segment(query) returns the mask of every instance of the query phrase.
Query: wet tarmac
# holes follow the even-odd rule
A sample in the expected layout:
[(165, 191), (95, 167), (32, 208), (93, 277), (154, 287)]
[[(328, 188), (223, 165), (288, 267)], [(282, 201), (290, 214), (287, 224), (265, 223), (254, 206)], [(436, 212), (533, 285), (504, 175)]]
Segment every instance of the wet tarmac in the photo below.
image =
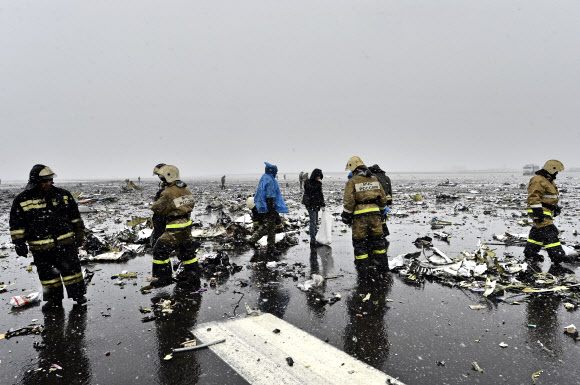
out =
[[(231, 252), (229, 260), (243, 267), (240, 272), (219, 277), (215, 287), (209, 285), (208, 276), (201, 279), (201, 287), (208, 291), (192, 294), (198, 288), (170, 286), (142, 294), (140, 290), (151, 270), (151, 255), (145, 254), (121, 263), (100, 263), (87, 266), (96, 273), (89, 288), (89, 303), (85, 309), (75, 308), (70, 300), (65, 300), (64, 310), (43, 314), (39, 305), (13, 310), (8, 303), (9, 297), (40, 289), (36, 273), (25, 271), (31, 259), (17, 258), (13, 251), (0, 250), (9, 257), (0, 259), (0, 282), (15, 284), (0, 294), (0, 334), (33, 323), (44, 325), (45, 335), (26, 335), (0, 340), (0, 384), (243, 384), (247, 382), (208, 349), (174, 355), (171, 360), (163, 359), (183, 342), (196, 337), (189, 333), (197, 324), (245, 316), (244, 303), (276, 316), (407, 384), (530, 384), (534, 373), (544, 370), (536, 380), (536, 384), (578, 384), (580, 372), (576, 364), (579, 354), (578, 341), (564, 333), (564, 326), (580, 323), (577, 311), (567, 311), (562, 296), (506, 292), (504, 300), (428, 279), (420, 284), (410, 284), (396, 273), (359, 280), (354, 267), (350, 233), (340, 221), (335, 221), (332, 247), (324, 246), (311, 251), (305, 225), (298, 236), (299, 244), (287, 250), (277, 259), (305, 274), (296, 280), (284, 274), (286, 266), (271, 269), (265, 266), (263, 255), (253, 251)], [(443, 176), (418, 175), (392, 175), (395, 209), (404, 207), (410, 214), (405, 217), (391, 216), (388, 258), (418, 250), (412, 243), (417, 237), (434, 236), (429, 224), (433, 216), (454, 223), (444, 229), (453, 235), (449, 243), (434, 239), (433, 244), (451, 257), (475, 248), (478, 238), (493, 244), (492, 235), (505, 232), (526, 233), (530, 227), (520, 227), (512, 213), (521, 214), (526, 191), (519, 186), (530, 178), (516, 174)], [(120, 197), (119, 201), (103, 205), (107, 210), (84, 217), (88, 228), (104, 227), (110, 233), (123, 228), (115, 220), (148, 214), (148, 201), (156, 186), (150, 181), (143, 192), (120, 194), (116, 183), (105, 189), (105, 182), (85, 183), (82, 191), (105, 190)], [(237, 180), (228, 177), (228, 190), (221, 192), (217, 181), (191, 180), (192, 191), (204, 202), (239, 197), (240, 203), (255, 187), (257, 180)], [(570, 173), (569, 177), (556, 181), (568, 191), (563, 194), (566, 213), (556, 221), (564, 240), (574, 241), (573, 231), (578, 224), (579, 175)], [(344, 180), (326, 177), (323, 182), (329, 210), (339, 213)], [(297, 183), (278, 181), (294, 216), (305, 216)], [(143, 323), (140, 307), (148, 308), (162, 299), (170, 299), (176, 303), (172, 313), (164, 313), (153, 321)], [(300, 291), (296, 286), (312, 274), (329, 277), (321, 287), (309, 292)], [(443, 190), (461, 197), (452, 203), (435, 201), (434, 195)], [(522, 255), (523, 247), (494, 245), (495, 252)], [(198, 221), (216, 221), (200, 203), (195, 212)], [(112, 277), (123, 271), (137, 273), (137, 279), (125, 279), (120, 287)], [(11, 199), (11, 190), (2, 185), (3, 208)], [(407, 195), (418, 193), (424, 196), (424, 204), (416, 205)], [(7, 215), (5, 211), (1, 217), (4, 230), (0, 242), (7, 241)], [(331, 305), (323, 300), (340, 291), (342, 299)], [(447, 178), (459, 185), (452, 187), (436, 186)], [(453, 208), (460, 203), (470, 206), (470, 211), (458, 212)], [(469, 305), (483, 305), (486, 309), (470, 310)], [(473, 370), (473, 362), (477, 362), (484, 372)], [(44, 343), (45, 347), (34, 347), (35, 342)], [(515, 199), (506, 204), (506, 195)], [(60, 185), (73, 191), (75, 186)], [(542, 269), (550, 268), (548, 259)]]

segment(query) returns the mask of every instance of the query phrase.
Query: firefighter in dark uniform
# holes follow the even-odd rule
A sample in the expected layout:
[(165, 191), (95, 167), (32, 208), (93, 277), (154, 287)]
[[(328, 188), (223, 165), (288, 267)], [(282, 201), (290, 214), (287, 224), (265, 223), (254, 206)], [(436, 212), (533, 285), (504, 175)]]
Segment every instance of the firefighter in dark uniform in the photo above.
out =
[(385, 242), (381, 223), (381, 219), (385, 212), (387, 203), (387, 197), (377, 178), (376, 179), (358, 156), (353, 156), (347, 163), (346, 169), (353, 173), (353, 177), (347, 182), (344, 193), (342, 219), (345, 224), (352, 225), (352, 239), (355, 257), (355, 265), (358, 271), (363, 271), (368, 267), (373, 265), (384, 272), (389, 270)]
[(199, 265), (197, 260), (196, 253), (199, 243), (194, 240), (191, 234), (192, 223), (191, 218), (191, 212), (194, 206), (194, 197), (185, 183), (180, 180), (179, 171), (174, 165), (164, 165), (158, 171), (158, 176), (166, 187), (162, 192), (158, 200), (153, 203), (152, 210), (155, 214), (162, 216), (166, 222), (164, 232), (157, 240), (153, 248), (153, 260), (152, 275), (149, 279), (152, 286), (156, 287), (168, 285), (172, 280), (172, 270), (170, 256), (173, 250), (178, 251), (178, 256), (181, 262), (183, 269), (177, 277), (178, 280), (194, 283), (199, 279)]
[(559, 215), (561, 210), (558, 205), (559, 197), (559, 192), (554, 182), (559, 171), (564, 171), (564, 166), (559, 160), (548, 160), (541, 170), (536, 171), (535, 176), (531, 178), (528, 185), (527, 210), (533, 221), (533, 225), (530, 231), (524, 251), (525, 259), (531, 262), (543, 261), (543, 257), (538, 254), (543, 246), (545, 248), (553, 264), (558, 264), (567, 260), (565, 253), (558, 238), (559, 232), (553, 222), (553, 218)]
[[(153, 227), (153, 231), (150, 240), (150, 246), (154, 247), (157, 240), (162, 235), (165, 230), (166, 221), (164, 216), (154, 213), (153, 212), (152, 221)], [(161, 197), (161, 193), (167, 188), (167, 184), (160, 180), (158, 190), (155, 195), (154, 200), (155, 202)], [(153, 172), (153, 176), (158, 176), (161, 168), (167, 164), (161, 163), (154, 167)]]
[(77, 247), (81, 245), (84, 239), (84, 232), (85, 228), (76, 203), (69, 191), (53, 186), (54, 172), (46, 165), (37, 164), (31, 169), (28, 183), (25, 190), (16, 196), (11, 209), (9, 222), (12, 241), (15, 245), (17, 255), (26, 257), (31, 250), (43, 290), (43, 299), (48, 302), (43, 306), (43, 310), (62, 307), (63, 291), (63, 284), (66, 289), (68, 297), (73, 299), (79, 304), (86, 303), (86, 288), (77, 251)]
[[(375, 177), (376, 176), (384, 190), (387, 197), (387, 207), (392, 208), (392, 187), (390, 178), (386, 175), (385, 171), (382, 170), (378, 164), (373, 164), (375, 165), (368, 167)], [(387, 217), (385, 214), (382, 219), (383, 234), (386, 238), (390, 233), (387, 224)]]

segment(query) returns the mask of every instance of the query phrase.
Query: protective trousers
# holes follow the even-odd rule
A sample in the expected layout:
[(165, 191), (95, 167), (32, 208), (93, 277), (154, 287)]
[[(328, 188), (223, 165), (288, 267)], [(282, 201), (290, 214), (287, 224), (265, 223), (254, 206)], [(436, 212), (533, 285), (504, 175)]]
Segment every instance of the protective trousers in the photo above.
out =
[(539, 228), (535, 226), (531, 228), (525, 248), (524, 253), (526, 259), (533, 259), (540, 251), (542, 247), (544, 247), (553, 263), (562, 263), (565, 259), (565, 254), (558, 237), (559, 232), (555, 225), (553, 224)]
[(276, 211), (270, 211), (262, 215), (263, 219), (258, 227), (254, 232), (251, 237), (249, 241), (252, 244), (256, 243), (259, 240), (265, 235), (267, 235), (267, 249), (272, 250), (275, 248), (275, 240), (277, 221), (278, 217)]
[(68, 244), (66, 245), (58, 245), (52, 248), (46, 250), (32, 251), (33, 256), (39, 278), (41, 282), (43, 290), (43, 299), (46, 301), (58, 301), (64, 299), (63, 287), (63, 283), (66, 289), (68, 297), (76, 300), (82, 297), (86, 294), (86, 288), (75, 244)]
[(379, 215), (367, 215), (365, 216), (355, 216), (353, 221), (352, 230), (352, 239), (355, 257), (355, 266), (359, 269), (374, 265), (380, 268), (384, 271), (388, 271), (388, 261), (386, 251), (385, 241), (383, 237), (383, 230), (381, 220)]
[(315, 244), (316, 240), (316, 237), (318, 230), (317, 226), (319, 210), (308, 210), (309, 216), (309, 228), (311, 244)]
[(177, 250), (177, 255), (183, 266), (183, 272), (187, 278), (192, 278), (199, 277), (200, 273), (200, 269), (196, 255), (197, 248), (199, 247), (199, 243), (193, 240), (188, 240), (184, 242), (181, 242), (174, 246), (166, 244), (161, 240), (158, 240), (153, 249), (153, 261), (152, 274), (154, 278), (171, 279), (172, 275), (172, 268), (170, 256), (173, 251)]

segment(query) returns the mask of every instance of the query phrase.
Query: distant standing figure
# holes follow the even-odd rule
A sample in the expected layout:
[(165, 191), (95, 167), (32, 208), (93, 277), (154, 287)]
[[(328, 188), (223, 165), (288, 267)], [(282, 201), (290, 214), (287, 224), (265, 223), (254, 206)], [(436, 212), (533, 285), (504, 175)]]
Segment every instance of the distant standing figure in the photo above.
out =
[(300, 187), (300, 191), (303, 191), (303, 176), (305, 174), (301, 171), (299, 174), (299, 181)]
[(225, 183), (226, 177), (225, 175), (221, 177), (221, 189), (224, 190), (225, 188)]
[(140, 185), (141, 180), (140, 175), (138, 178), (138, 182)]
[(323, 172), (317, 168), (312, 171), (310, 178), (304, 182), (304, 193), (302, 201), (308, 211), (310, 223), (309, 229), (310, 233), (310, 247), (313, 248), (317, 246), (322, 246), (316, 240), (317, 231), (318, 213), (320, 209), (325, 210), (325, 205), (321, 181), (323, 178)]
[(249, 241), (252, 246), (255, 246), (256, 242), (265, 235), (267, 235), (267, 255), (272, 256), (281, 253), (275, 249), (275, 242), (276, 228), (279, 217), (278, 213), (288, 213), (289, 211), (281, 194), (278, 183), (275, 178), (278, 170), (276, 166), (265, 161), (265, 172), (262, 176), (258, 184), (257, 190), (254, 196), (254, 203), (259, 214), (264, 214), (261, 218), (262, 222), (258, 228), (251, 237)]
[(11, 235), (17, 255), (27, 257), (29, 247), (32, 254), (43, 290), (43, 299), (48, 302), (42, 306), (42, 310), (47, 310), (53, 308), (62, 308), (62, 299), (64, 298), (63, 285), (66, 289), (69, 298), (74, 299), (78, 305), (86, 303), (86, 288), (77, 249), (83, 242), (85, 228), (75, 200), (69, 191), (53, 186), (53, 179), (57, 175), (46, 165), (36, 164), (30, 171), (28, 183), (25, 190), (16, 196), (11, 209), (9, 222)]

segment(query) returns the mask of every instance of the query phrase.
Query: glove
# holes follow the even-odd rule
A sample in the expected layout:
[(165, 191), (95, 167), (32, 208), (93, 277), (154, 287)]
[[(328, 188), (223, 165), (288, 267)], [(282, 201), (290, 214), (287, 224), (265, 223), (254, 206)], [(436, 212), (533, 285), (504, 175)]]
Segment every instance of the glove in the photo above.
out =
[(341, 219), (343, 223), (350, 226), (353, 222), (353, 215), (352, 213), (348, 213), (344, 211), (341, 214)]
[(534, 207), (536, 208), (532, 208), (532, 214), (533, 220), (540, 223), (544, 221), (545, 215), (543, 212), (543, 208), (539, 207)]
[(553, 217), (556, 217), (561, 214), (561, 208), (560, 206), (556, 206), (553, 212)]
[(85, 234), (84, 235), (84, 230), (80, 230), (75, 232), (75, 246), (78, 248), (82, 246), (84, 242)]
[(387, 200), (387, 206), (390, 207), (392, 206), (392, 200)]
[(16, 253), (18, 256), (27, 257), (28, 253), (28, 248), (25, 241), (23, 240), (15, 242), (15, 249)]
[(380, 216), (381, 222), (385, 222), (387, 218), (387, 213), (385, 209), (384, 211), (380, 211)]

